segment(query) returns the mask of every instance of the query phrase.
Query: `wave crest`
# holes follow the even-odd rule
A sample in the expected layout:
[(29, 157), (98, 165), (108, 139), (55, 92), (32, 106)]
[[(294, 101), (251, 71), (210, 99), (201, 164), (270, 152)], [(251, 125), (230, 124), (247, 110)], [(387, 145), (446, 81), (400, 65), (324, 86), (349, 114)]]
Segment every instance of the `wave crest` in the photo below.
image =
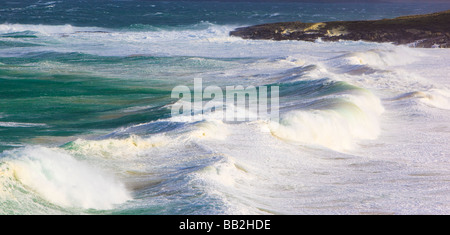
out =
[(274, 122), (270, 124), (270, 128), (273, 135), (287, 141), (311, 145), (316, 145), (321, 146), (338, 151), (344, 151), (353, 149), (358, 140), (371, 139), (376, 139), (380, 131), (378, 117), (385, 111), (379, 99), (367, 90), (362, 90), (353, 93), (352, 95), (343, 95), (338, 99), (334, 98), (334, 101), (339, 101), (323, 109), (301, 110), (297, 110), (289, 112), (281, 118), (280, 124)]
[[(33, 195), (33, 197), (25, 197), (25, 199), (34, 201), (40, 198), (52, 204), (68, 208), (94, 209), (101, 210), (113, 209), (115, 205), (123, 203), (132, 198), (124, 186), (112, 177), (82, 162), (78, 161), (64, 151), (42, 147), (26, 147), (26, 148), (9, 151), (3, 153), (4, 158), (0, 164), (0, 182), (3, 189), (0, 194), (3, 201), (15, 201), (17, 194), (21, 194), (26, 189), (26, 195)], [(20, 204), (28, 204), (25, 200)], [(22, 188), (22, 190), (17, 190), (17, 188)], [(25, 210), (30, 208), (21, 208)]]

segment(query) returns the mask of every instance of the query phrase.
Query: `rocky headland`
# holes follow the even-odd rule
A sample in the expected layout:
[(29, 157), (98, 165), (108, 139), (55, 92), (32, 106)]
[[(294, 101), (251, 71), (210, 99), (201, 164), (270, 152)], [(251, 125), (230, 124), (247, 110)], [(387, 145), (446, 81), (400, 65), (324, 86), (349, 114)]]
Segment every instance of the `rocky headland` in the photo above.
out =
[(431, 14), (404, 16), (392, 19), (373, 20), (361, 21), (341, 21), (312, 23), (290, 22), (273, 23), (240, 28), (230, 32), (230, 35), (240, 37), (245, 39), (276, 40), (292, 40), (315, 41), (320, 38), (323, 41), (333, 41), (344, 40), (380, 42), (389, 42), (400, 45), (408, 45), (413, 47), (430, 48), (435, 47), (446, 48), (450, 48), (450, 10)]

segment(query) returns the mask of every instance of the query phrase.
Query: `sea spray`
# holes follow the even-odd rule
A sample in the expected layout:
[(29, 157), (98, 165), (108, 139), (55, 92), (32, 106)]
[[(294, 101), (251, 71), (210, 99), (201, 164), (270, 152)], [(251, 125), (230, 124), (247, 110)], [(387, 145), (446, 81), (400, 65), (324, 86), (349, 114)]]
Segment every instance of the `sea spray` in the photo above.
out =
[[(8, 173), (11, 177), (2, 177), (2, 187), (9, 188), (21, 185), (31, 193), (51, 203), (59, 206), (73, 208), (106, 210), (111, 209), (116, 205), (131, 199), (131, 195), (121, 183), (114, 179), (111, 175), (104, 173), (100, 170), (86, 164), (75, 159), (66, 152), (62, 150), (42, 147), (25, 147), (25, 148), (7, 151), (2, 154), (2, 165), (5, 165)], [(15, 191), (11, 191), (5, 196), (4, 200), (10, 200), (9, 197), (14, 198)]]
[(321, 103), (332, 102), (328, 105), (324, 105), (319, 109), (309, 109), (290, 111), (282, 116), (280, 123), (270, 123), (269, 125), (273, 135), (282, 139), (303, 144), (321, 146), (338, 151), (350, 150), (354, 148), (358, 140), (371, 139), (375, 139), (379, 134), (380, 130), (378, 118), (383, 113), (384, 109), (379, 99), (367, 90), (353, 90), (350, 94), (336, 95), (321, 101)]

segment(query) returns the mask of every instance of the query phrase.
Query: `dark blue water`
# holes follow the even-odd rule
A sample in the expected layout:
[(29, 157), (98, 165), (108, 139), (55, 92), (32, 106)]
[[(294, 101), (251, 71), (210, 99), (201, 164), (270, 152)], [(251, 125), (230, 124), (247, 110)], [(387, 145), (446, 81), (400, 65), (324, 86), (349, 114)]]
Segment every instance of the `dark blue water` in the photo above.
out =
[(96, 26), (110, 28), (116, 28), (145, 25), (150, 25), (155, 27), (193, 25), (206, 21), (215, 24), (256, 24), (273, 22), (288, 21), (319, 22), (318, 21), (377, 19), (412, 14), (420, 14), (446, 10), (450, 8), (450, 3), (410, 3), (398, 4), (392, 3), (388, 4), (372, 3), (313, 3), (291, 2), (262, 2), (254, 1), (250, 2), (222, 1), (154, 1), (132, 0), (125, 1), (115, 0), (81, 0), (39, 1), (35, 0), (9, 1), (4, 0), (0, 8), (0, 23), (43, 24), (59, 25), (64, 24), (70, 24), (76, 26)]

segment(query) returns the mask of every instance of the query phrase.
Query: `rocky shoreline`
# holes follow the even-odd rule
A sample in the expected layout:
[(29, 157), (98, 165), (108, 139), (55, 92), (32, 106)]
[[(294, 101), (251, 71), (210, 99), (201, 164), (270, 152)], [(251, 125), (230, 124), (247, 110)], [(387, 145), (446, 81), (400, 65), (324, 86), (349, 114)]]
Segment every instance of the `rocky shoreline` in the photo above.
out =
[(240, 37), (245, 39), (276, 40), (290, 40), (315, 41), (320, 38), (323, 41), (334, 41), (343, 40), (381, 42), (390, 42), (399, 45), (408, 45), (412, 47), (429, 48), (437, 47), (444, 48), (450, 48), (450, 10), (431, 14), (406, 16), (391, 19), (387, 19), (367, 21), (343, 21), (312, 23), (292, 22), (273, 23), (240, 28), (230, 32), (230, 35)]

